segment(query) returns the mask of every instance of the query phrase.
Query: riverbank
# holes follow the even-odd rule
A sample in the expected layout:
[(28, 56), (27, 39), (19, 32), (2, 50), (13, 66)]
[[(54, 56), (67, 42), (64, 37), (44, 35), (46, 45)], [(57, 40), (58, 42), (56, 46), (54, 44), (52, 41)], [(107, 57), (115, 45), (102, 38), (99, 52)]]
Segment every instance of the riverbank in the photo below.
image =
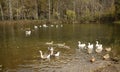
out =
[(117, 24), (120, 24), (120, 21), (116, 21), (113, 23)]
[(95, 71), (96, 72), (120, 72), (120, 63), (118, 64), (112, 64), (107, 66), (103, 68), (101, 68)]
[[(96, 54), (95, 52), (91, 54), (89, 54), (85, 52), (78, 49), (77, 48), (75, 52), (77, 52), (73, 55), (69, 56), (68, 57), (66, 60), (62, 61), (59, 61), (62, 63), (54, 65), (55, 64), (51, 63), (49, 64), (54, 64), (46, 67), (45, 69), (45, 66), (43, 70), (42, 68), (38, 71), (45, 72), (119, 72), (120, 62), (117, 62), (112, 60), (112, 57), (111, 57), (108, 59), (105, 60), (101, 57), (106, 53), (104, 52), (100, 54)], [(93, 56), (95, 57), (95, 61), (93, 62), (90, 61), (92, 57)]]
[[(51, 21), (45, 20), (13, 20), (9, 21), (11, 20), (7, 20), (5, 21), (0, 21), (0, 24), (6, 23), (7, 24), (31, 24), (35, 25), (38, 24), (98, 24), (102, 23), (103, 25), (103, 21), (102, 22), (98, 21), (83, 21), (85, 22), (79, 21), (75, 21), (61, 20), (49, 20)], [(104, 22), (105, 23), (110, 23), (108, 22)]]

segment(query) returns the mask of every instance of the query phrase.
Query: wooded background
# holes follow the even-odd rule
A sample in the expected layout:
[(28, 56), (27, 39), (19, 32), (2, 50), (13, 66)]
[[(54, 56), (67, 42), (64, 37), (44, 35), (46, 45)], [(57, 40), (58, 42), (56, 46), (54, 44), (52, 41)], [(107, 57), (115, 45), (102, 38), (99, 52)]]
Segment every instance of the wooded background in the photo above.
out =
[(86, 21), (91, 22), (102, 20), (116, 20), (120, 19), (120, 0), (0, 0), (0, 20), (26, 20), (24, 19), (33, 20), (65, 20), (70, 20), (68, 21), (74, 20), (82, 22)]

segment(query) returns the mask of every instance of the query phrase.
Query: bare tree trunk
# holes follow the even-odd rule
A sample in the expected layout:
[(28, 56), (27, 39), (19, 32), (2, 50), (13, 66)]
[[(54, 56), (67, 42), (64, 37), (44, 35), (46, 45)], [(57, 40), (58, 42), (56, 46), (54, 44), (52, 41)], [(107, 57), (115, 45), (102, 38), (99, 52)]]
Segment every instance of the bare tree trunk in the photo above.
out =
[(22, 6), (20, 16), (21, 19), (25, 19), (24, 14), (24, 0), (20, 0), (21, 4), (21, 8)]
[[(76, 16), (76, 1), (73, 1), (73, 10), (75, 13)], [(77, 19), (75, 18), (77, 17), (73, 18), (73, 22)]]
[(36, 2), (35, 1), (36, 5), (35, 3), (36, 11), (36, 16), (35, 17), (38, 21), (38, 0), (35, 0)]
[(60, 20), (60, 10), (59, 12), (60, 4), (60, 0), (58, 0), (57, 3), (57, 12), (59, 15), (58, 16), (58, 20)]
[(17, 3), (17, 10), (16, 8), (17, 16), (16, 14), (17, 17), (17, 21), (19, 18), (19, 11), (18, 4), (18, 0)]
[(2, 5), (0, 4), (1, 15), (2, 19), (3, 21), (4, 19), (4, 15)]
[(9, 0), (9, 10), (10, 16), (10, 20), (13, 20), (13, 17), (12, 6), (11, 0)]
[(51, 0), (51, 13), (53, 16), (54, 8), (54, 2), (55, 1)]
[(48, 0), (49, 8), (49, 22), (51, 18), (51, 5), (49, 4), (51, 4), (50, 1), (51, 0)]

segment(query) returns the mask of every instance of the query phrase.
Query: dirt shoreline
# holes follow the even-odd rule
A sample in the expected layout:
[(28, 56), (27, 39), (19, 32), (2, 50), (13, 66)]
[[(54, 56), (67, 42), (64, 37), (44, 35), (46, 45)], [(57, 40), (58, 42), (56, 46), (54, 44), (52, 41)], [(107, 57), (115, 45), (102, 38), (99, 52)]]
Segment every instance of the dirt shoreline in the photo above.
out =
[[(46, 61), (38, 59), (39, 60), (31, 61), (34, 63), (29, 65), (31, 66), (27, 65), (22, 65), (18, 66), (21, 68), (15, 69), (15, 71), (13, 72), (24, 72), (22, 71), (27, 72), (120, 72), (120, 59), (114, 59), (110, 58), (106, 60), (103, 60), (102, 56), (107, 52), (105, 52), (103, 51), (102, 53), (98, 54), (94, 52), (91, 54), (86, 53), (86, 51), (82, 51), (78, 49), (76, 49), (75, 53), (71, 54), (70, 53), (66, 54), (67, 53), (63, 54), (65, 53), (61, 54), (61, 55), (58, 59), (54, 58), (56, 59), (51, 59), (50, 61)], [(95, 57), (95, 61), (94, 62), (90, 62), (90, 60), (93, 55)], [(14, 70), (12, 69), (8, 70), (4, 70), (3, 72), (11, 72)]]
[[(57, 65), (52, 67), (50, 66), (49, 68), (45, 68), (40, 70), (42, 72), (119, 72), (120, 71), (119, 67), (120, 69), (120, 65), (117, 61), (116, 65), (115, 62), (110, 59), (104, 60), (102, 59), (101, 55), (97, 55), (96, 53), (90, 54), (88, 54), (84, 52), (82, 52), (78, 50), (75, 51), (77, 52), (73, 55), (71, 60), (65, 60), (62, 65)], [(93, 62), (90, 62), (91, 55), (92, 57), (94, 55), (96, 59), (95, 62), (91, 63)]]
[(95, 72), (120, 72), (120, 63), (118, 64), (113, 64), (106, 66), (107, 67), (97, 69)]

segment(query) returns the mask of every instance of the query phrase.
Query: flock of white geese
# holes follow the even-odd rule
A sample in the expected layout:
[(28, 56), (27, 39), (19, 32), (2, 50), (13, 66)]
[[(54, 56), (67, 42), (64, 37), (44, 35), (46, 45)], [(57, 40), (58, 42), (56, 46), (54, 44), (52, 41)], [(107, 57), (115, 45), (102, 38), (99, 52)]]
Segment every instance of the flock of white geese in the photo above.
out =
[[(95, 51), (97, 53), (102, 53), (103, 50), (107, 51), (105, 52), (110, 52), (111, 51), (111, 47), (105, 48), (104, 49), (102, 44), (99, 44), (99, 42), (97, 40), (95, 45), (90, 43), (86, 44), (84, 43), (80, 43), (82, 42), (78, 41), (78, 48), (83, 50), (84, 48), (86, 50), (88, 54), (94, 53), (92, 52)], [(107, 53), (101, 57), (103, 57), (103, 59), (109, 59), (110, 57), (109, 53)], [(93, 55), (92, 58), (91, 57), (90, 61), (93, 62), (95, 61), (95, 57)]]
[[(49, 59), (49, 61), (51, 57), (59, 57), (60, 55), (60, 51), (59, 51), (55, 53), (54, 52), (54, 47), (53, 49), (52, 45), (56, 45), (56, 46), (65, 48), (70, 49), (70, 46), (65, 45), (65, 43), (63, 43), (53, 44), (53, 41), (49, 42), (47, 42), (44, 44), (49, 45), (48, 50), (51, 52), (47, 55), (43, 55), (43, 52), (40, 50), (39, 49), (41, 59)], [(83, 49), (87, 51), (89, 55), (90, 54), (93, 53), (94, 50), (96, 53), (101, 53), (103, 51), (103, 46), (101, 43), (100, 45), (98, 41), (97, 40), (95, 45), (94, 45), (90, 43), (86, 44), (84, 43), (80, 43), (82, 42), (78, 41), (78, 48), (82, 50), (83, 50)], [(109, 53), (105, 54), (103, 57), (102, 55), (103, 59), (109, 59), (110, 57)], [(111, 47), (107, 48), (104, 49), (104, 50), (108, 52), (112, 51), (111, 50)], [(91, 57), (90, 61), (93, 62), (95, 61), (95, 57), (93, 55), (92, 58)], [(50, 48), (50, 46), (51, 46), (51, 47)]]
[(40, 50), (39, 49), (41, 59), (49, 59), (49, 61), (51, 57), (59, 57), (60, 53), (59, 51), (56, 53), (54, 53), (54, 51), (53, 47), (49, 47), (48, 50), (51, 52), (47, 55), (43, 55), (43, 52)]
[[(39, 25), (34, 25), (34, 28), (35, 30), (39, 28), (45, 28), (52, 27), (50, 28), (56, 27), (54, 28), (63, 27), (63, 24), (58, 24), (60, 25), (56, 24), (50, 24), (52, 25), (42, 24), (44, 25), (41, 25), (37, 26)], [(30, 36), (32, 32), (32, 30), (28, 29), (26, 31), (25, 29), (25, 34), (26, 36)]]
[(55, 58), (60, 56), (60, 51), (59, 51), (55, 53), (54, 50), (56, 48), (51, 47), (54, 46), (58, 46), (59, 48), (63, 48), (70, 49), (70, 46), (65, 45), (65, 43), (61, 43), (53, 44), (53, 41), (49, 42), (44, 43), (49, 46), (48, 48), (49, 54), (45, 55), (47, 54), (43, 55), (43, 53), (40, 49), (39, 51), (41, 59), (46, 59), (50, 60), (51, 57), (55, 57)]
[(98, 53), (101, 53), (103, 49), (103, 48), (102, 44), (99, 44), (97, 40), (95, 46), (92, 44), (88, 43), (88, 45), (87, 45), (83, 43), (83, 45), (79, 40), (78, 42), (78, 47), (81, 49), (87, 49), (88, 53), (92, 53), (93, 51), (94, 46), (96, 49), (94, 50)]

